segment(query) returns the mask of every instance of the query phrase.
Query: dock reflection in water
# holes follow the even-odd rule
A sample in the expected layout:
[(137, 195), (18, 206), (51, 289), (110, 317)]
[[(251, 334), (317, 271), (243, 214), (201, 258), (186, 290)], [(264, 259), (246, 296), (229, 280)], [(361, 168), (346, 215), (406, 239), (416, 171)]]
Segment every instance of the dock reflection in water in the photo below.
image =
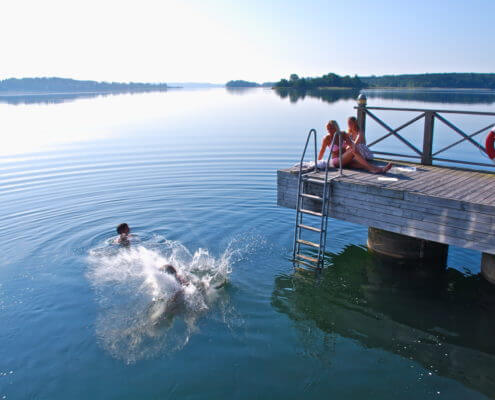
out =
[[(493, 318), (495, 307), (495, 289), (484, 281), (479, 275), (464, 275), (455, 269), (449, 269), (388, 265), (371, 254), (364, 247), (348, 246), (341, 254), (330, 256), (329, 260), (332, 265), (317, 276), (312, 273), (297, 273), (276, 277), (272, 301), (274, 307), (294, 320), (307, 353), (319, 359), (331, 359), (339, 336), (356, 340), (365, 348), (385, 350), (418, 363), (431, 372), (457, 381), (488, 396), (495, 395), (495, 378), (492, 373), (495, 362), (495, 322)], [(323, 340), (309, 330), (307, 324), (314, 324), (325, 334)]]

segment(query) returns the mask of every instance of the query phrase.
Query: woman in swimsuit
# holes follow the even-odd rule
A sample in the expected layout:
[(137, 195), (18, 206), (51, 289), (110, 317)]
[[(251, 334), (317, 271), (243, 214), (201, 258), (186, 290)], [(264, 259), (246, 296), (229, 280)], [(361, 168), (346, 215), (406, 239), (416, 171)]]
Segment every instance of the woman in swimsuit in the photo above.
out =
[[(342, 166), (354, 168), (363, 169), (373, 173), (386, 173), (393, 165), (390, 163), (383, 167), (379, 167), (369, 163), (360, 153), (349, 135), (345, 132), (341, 132), (342, 136)], [(336, 121), (332, 120), (326, 126), (328, 133), (323, 139), (321, 148), (318, 156), (318, 160), (321, 160), (325, 154), (326, 148), (331, 146), (335, 134), (341, 131)], [(339, 166), (339, 142), (338, 137), (335, 137), (335, 142), (331, 150), (330, 148), (331, 154), (330, 166), (335, 167)]]

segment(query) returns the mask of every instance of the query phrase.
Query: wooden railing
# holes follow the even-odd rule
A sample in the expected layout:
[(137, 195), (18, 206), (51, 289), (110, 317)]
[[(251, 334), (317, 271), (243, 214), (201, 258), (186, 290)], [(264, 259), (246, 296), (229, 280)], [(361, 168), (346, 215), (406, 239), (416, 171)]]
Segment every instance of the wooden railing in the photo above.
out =
[[(495, 117), (493, 122), (486, 126), (469, 134), (466, 133), (441, 114), (457, 114), (472, 115), (495, 116), (493, 112), (462, 111), (454, 110), (430, 109), (405, 108), (383, 107), (368, 107), (365, 94), (360, 94), (358, 98), (357, 115), (359, 130), (364, 133), (366, 132), (366, 118), (369, 117), (386, 130), (386, 134), (368, 144), (368, 148), (374, 146), (388, 137), (393, 136), (403, 143), (406, 147), (412, 150), (414, 154), (401, 154), (389, 152), (377, 151), (372, 150), (375, 154), (400, 158), (417, 159), (422, 165), (432, 165), (434, 161), (445, 163), (452, 163), (486, 167), (495, 169), (495, 163), (487, 157), (487, 163), (476, 162), (469, 160), (450, 159), (446, 158), (438, 157), (438, 155), (455, 146), (466, 141), (474, 146), (481, 152), (486, 155), (486, 151), (484, 146), (476, 141), (474, 137), (484, 132), (488, 132), (495, 124)], [(435, 121), (439, 121), (461, 137), (459, 140), (434, 152), (433, 151), (433, 145)], [(391, 127), (370, 110), (418, 112), (420, 114), (395, 129)], [(422, 149), (418, 148), (398, 132), (422, 118), (424, 122), (423, 142)]]

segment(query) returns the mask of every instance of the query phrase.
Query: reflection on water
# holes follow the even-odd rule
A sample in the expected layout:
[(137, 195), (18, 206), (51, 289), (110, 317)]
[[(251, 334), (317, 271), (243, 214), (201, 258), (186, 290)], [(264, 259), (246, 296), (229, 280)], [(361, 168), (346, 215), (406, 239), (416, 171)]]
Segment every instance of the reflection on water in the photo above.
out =
[(359, 93), (359, 90), (353, 89), (320, 89), (304, 90), (300, 90), (281, 88), (277, 88), (273, 91), (283, 99), (289, 98), (291, 103), (296, 103), (300, 100), (304, 100), (306, 96), (320, 99), (328, 103), (333, 103), (341, 100), (356, 99)]
[(386, 90), (376, 89), (374, 90), (366, 90), (362, 91), (367, 95), (368, 98), (376, 98), (390, 100), (416, 101), (436, 103), (459, 104), (486, 104), (490, 105), (495, 103), (495, 91), (491, 90), (480, 91), (478, 90), (462, 90), (416, 89), (403, 90), (397, 89), (390, 89)]
[(124, 94), (135, 94), (147, 92), (163, 92), (167, 90), (162, 89), (160, 90), (129, 90), (117, 91), (95, 92), (56, 93), (14, 93), (4, 94), (0, 93), (0, 103), (4, 103), (13, 105), (32, 104), (56, 104), (74, 101), (80, 99), (88, 99), (98, 97), (114, 96)]
[(234, 95), (245, 95), (253, 92), (254, 91), (259, 90), (259, 88), (257, 87), (229, 87), (227, 86), (225, 87), (228, 93)]
[[(330, 256), (332, 265), (319, 276), (297, 274), (276, 276), (272, 304), (277, 310), (288, 315), (295, 323), (308, 354), (330, 359), (335, 350), (335, 338), (339, 336), (356, 340), (364, 347), (384, 350), (419, 363), (430, 373), (448, 377), (489, 396), (495, 394), (495, 378), (492, 373), (495, 362), (495, 325), (493, 318), (495, 307), (495, 289), (477, 275), (464, 275), (455, 269), (419, 268), (384, 264), (363, 248), (351, 244), (341, 254)], [(314, 330), (308, 329), (308, 324), (314, 324), (326, 334), (323, 338), (314, 336)]]
[[(485, 104), (490, 105), (495, 103), (495, 91), (461, 90), (417, 89), (366, 89), (361, 92), (366, 93), (367, 97), (376, 99), (412, 101), (457, 104)], [(145, 91), (140, 90), (124, 91), (98, 92), (58, 93), (18, 93), (0, 94), (0, 103), (15, 105), (30, 104), (56, 104), (90, 98), (112, 96), (123, 94), (135, 94), (154, 91), (167, 91), (162, 89)], [(282, 88), (276, 88), (272, 91), (284, 100), (288, 98), (291, 103), (296, 103), (303, 100), (307, 97), (316, 98), (331, 104), (341, 100), (355, 100), (361, 91), (355, 89), (324, 89), (301, 90)], [(228, 93), (234, 95), (245, 95), (260, 90), (273, 90), (268, 88), (237, 88), (225, 87)], [(178, 88), (168, 88), (168, 90)]]
[[(466, 90), (447, 90), (425, 89), (367, 89), (363, 91), (368, 98), (377, 99), (425, 102), (436, 103), (461, 104), (486, 104), (490, 105), (495, 103), (495, 91), (488, 90), (484, 91)], [(300, 90), (281, 88), (277, 88), (273, 91), (283, 99), (287, 98), (293, 103), (304, 100), (306, 96), (320, 99), (330, 104), (342, 100), (356, 99), (360, 91), (353, 89), (326, 89)]]

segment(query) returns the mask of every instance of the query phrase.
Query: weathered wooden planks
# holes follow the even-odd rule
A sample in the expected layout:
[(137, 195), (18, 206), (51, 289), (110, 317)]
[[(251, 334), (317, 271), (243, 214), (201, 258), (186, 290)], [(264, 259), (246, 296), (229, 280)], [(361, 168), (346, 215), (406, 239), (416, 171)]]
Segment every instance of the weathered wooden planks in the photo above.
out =
[[(394, 177), (396, 181), (379, 180), (380, 175), (375, 175), (360, 171), (344, 170), (344, 176), (338, 176), (338, 171), (333, 170), (328, 174), (331, 179), (330, 216), (335, 218), (428, 240), (479, 250), (491, 254), (495, 254), (495, 174), (447, 168), (401, 163), (401, 165), (417, 167), (416, 171), (387, 174), (386, 177)], [(278, 170), (278, 205), (294, 208), (297, 200), (297, 169)], [(321, 196), (322, 185), (315, 183), (309, 183), (306, 192)], [(320, 210), (321, 204), (310, 199), (305, 199), (304, 208), (316, 211)], [(324, 178), (324, 173), (320, 172), (311, 176)]]

